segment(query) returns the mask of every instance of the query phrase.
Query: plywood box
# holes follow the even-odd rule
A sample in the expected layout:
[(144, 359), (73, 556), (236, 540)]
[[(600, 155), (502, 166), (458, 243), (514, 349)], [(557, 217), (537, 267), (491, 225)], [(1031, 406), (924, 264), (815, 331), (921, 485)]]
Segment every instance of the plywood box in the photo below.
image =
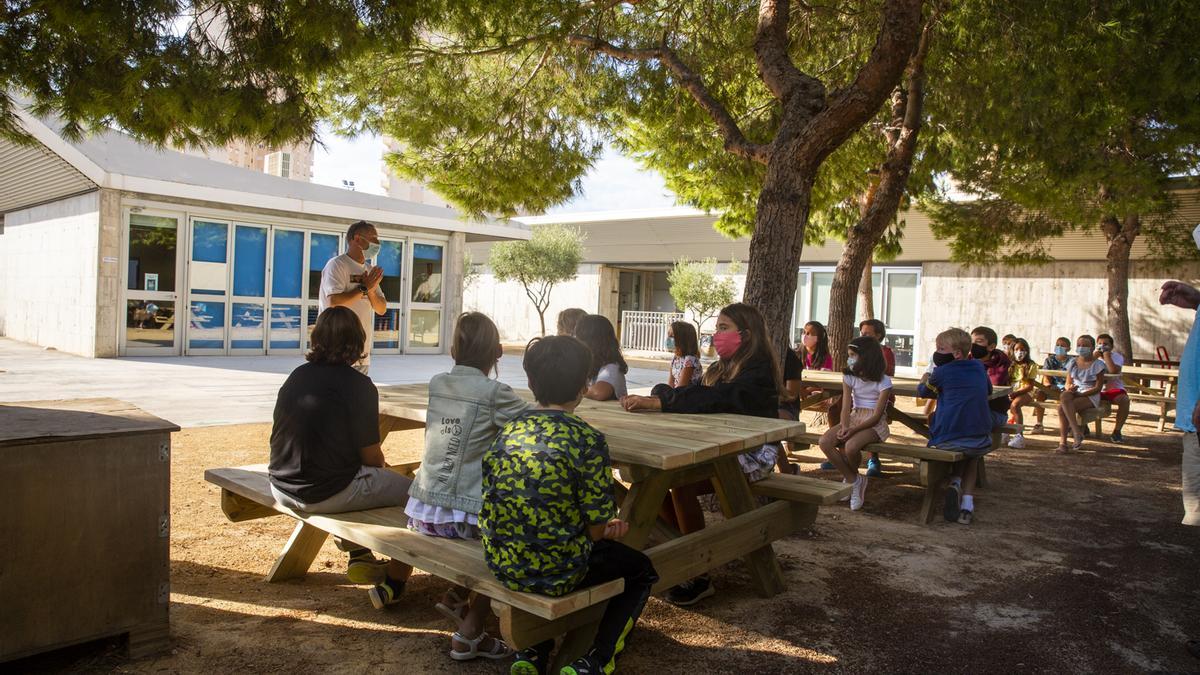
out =
[(0, 405), (0, 494), (4, 494), (0, 517), (0, 662), (99, 638), (128, 634), (130, 655), (139, 656), (158, 651), (168, 645), (170, 433), (179, 427), (112, 398), (68, 401), (37, 401)]

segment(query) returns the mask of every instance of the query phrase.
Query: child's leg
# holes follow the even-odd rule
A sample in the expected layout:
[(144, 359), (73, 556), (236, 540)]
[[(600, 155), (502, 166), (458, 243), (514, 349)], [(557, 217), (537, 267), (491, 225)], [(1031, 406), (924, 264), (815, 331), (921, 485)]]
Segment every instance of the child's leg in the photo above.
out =
[(819, 441), (819, 447), (833, 465), (843, 476), (846, 481), (852, 483), (857, 477), (857, 463), (851, 468), (845, 456), (838, 448), (837, 432), (841, 429), (841, 424), (833, 426), (824, 433)]
[[(1035, 421), (1036, 425), (1041, 426), (1044, 420), (1044, 409), (1039, 406), (1034, 406)], [(1046, 394), (1040, 390), (1034, 392), (1034, 400), (1040, 403), (1046, 401)]]
[[(481, 594), (476, 594), (471, 600), (466, 614), (457, 633), (452, 638), (452, 649), (461, 652), (468, 652), (471, 645), (458, 639), (460, 637), (474, 641), (483, 634), (485, 622), (490, 612), (490, 598)], [(510, 653), (503, 645), (500, 650), (496, 649), (497, 643), (504, 644), (495, 638), (489, 636), (487, 640), (482, 641), (475, 647), (478, 651), (486, 654), (496, 651), (503, 653)]]
[(863, 448), (869, 444), (879, 442), (879, 435), (872, 429), (867, 429), (856, 433), (845, 442), (846, 461), (856, 478), (861, 459)]
[(1028, 394), (1023, 394), (1012, 400), (1009, 411), (1016, 424), (1023, 426), (1023, 419), (1022, 406), (1029, 405), (1032, 400)]
[(1123, 394), (1114, 400), (1117, 405), (1117, 415), (1114, 427), (1113, 434), (1117, 435), (1121, 433), (1130, 411), (1130, 400), (1129, 396)]
[(962, 462), (961, 489), (964, 499), (972, 495), (975, 488), (977, 478), (979, 457), (971, 457)]
[(615, 541), (603, 540), (594, 545), (588, 561), (588, 571), (580, 584), (580, 588), (620, 578), (625, 579), (625, 588), (621, 594), (609, 600), (603, 615), (589, 656), (604, 668), (603, 672), (612, 672), (614, 667), (613, 660), (624, 648), (628, 635), (636, 623), (650, 594), (651, 588), (660, 579), (649, 558), (643, 553)]
[(1058, 409), (1060, 436), (1060, 445), (1066, 445), (1068, 432), (1078, 433), (1075, 423), (1074, 416), (1074, 394), (1069, 391), (1064, 391), (1061, 395)]

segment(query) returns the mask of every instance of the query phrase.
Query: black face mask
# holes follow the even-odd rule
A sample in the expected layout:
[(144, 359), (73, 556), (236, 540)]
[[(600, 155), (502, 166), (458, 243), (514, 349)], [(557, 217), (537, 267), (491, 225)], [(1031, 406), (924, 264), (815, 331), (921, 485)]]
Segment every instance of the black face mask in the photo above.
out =
[(981, 360), (987, 357), (990, 352), (986, 346), (977, 344), (973, 344), (970, 351), (971, 357), (977, 360)]
[(955, 360), (954, 353), (943, 353), (935, 352), (931, 359), (933, 364), (938, 367), (943, 366)]

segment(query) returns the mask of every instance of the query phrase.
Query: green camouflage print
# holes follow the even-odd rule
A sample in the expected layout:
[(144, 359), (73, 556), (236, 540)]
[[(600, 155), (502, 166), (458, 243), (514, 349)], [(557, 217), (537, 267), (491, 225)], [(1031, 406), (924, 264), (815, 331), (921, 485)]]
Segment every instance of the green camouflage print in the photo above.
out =
[(616, 518), (612, 476), (605, 436), (573, 414), (557, 411), (533, 410), (512, 419), (501, 430), (483, 459), (483, 504), (478, 518), (487, 562), (497, 579), (513, 590), (535, 592), (558, 597), (574, 590), (585, 574), (592, 545), (586, 528)]

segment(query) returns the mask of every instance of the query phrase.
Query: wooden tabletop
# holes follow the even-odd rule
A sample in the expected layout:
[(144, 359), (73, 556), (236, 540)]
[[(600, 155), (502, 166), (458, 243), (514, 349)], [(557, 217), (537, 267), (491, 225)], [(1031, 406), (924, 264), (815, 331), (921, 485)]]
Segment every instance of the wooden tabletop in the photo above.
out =
[(0, 447), (66, 440), (81, 440), (106, 436), (179, 431), (179, 426), (154, 416), (131, 404), (112, 398), (30, 401), (0, 404)]
[[(729, 414), (690, 415), (652, 412), (631, 413), (624, 411), (616, 401), (600, 402), (585, 400), (576, 411), (577, 415), (605, 434), (613, 463), (663, 469), (678, 469), (710, 461), (718, 457), (753, 449), (765, 443), (789, 439), (806, 431), (803, 422)], [(428, 387), (424, 384), (379, 386), (380, 416), (424, 423), (428, 406)], [(529, 392), (517, 391), (520, 396), (531, 399)]]
[[(805, 370), (803, 374), (803, 384), (820, 387), (828, 391), (840, 392), (843, 381), (843, 376), (842, 372)], [(914, 397), (919, 397), (917, 389), (921, 380), (917, 379), (892, 377), (892, 390), (895, 396)], [(1012, 387), (1006, 386), (993, 386), (992, 398), (1006, 396)]]

